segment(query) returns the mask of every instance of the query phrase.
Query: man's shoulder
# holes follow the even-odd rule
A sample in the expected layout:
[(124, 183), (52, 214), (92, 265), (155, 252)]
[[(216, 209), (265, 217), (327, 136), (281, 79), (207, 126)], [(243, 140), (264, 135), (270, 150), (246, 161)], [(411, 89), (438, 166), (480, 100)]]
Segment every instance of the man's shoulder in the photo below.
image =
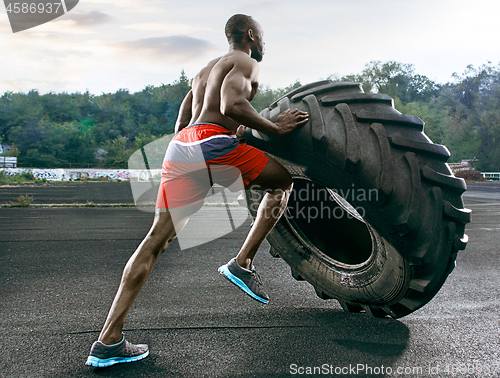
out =
[(241, 72), (245, 76), (251, 77), (258, 72), (258, 62), (245, 53), (239, 53), (229, 56), (229, 53), (227, 63), (233, 67), (235, 71)]
[(249, 56), (249, 55), (242, 52), (231, 52), (219, 58), (223, 61), (229, 63), (233, 63), (253, 66), (258, 65), (257, 61)]
[(214, 71), (219, 72), (224, 72), (228, 73), (230, 71), (242, 73), (245, 77), (253, 77), (258, 71), (258, 65), (257, 61), (249, 56), (249, 55), (242, 52), (231, 52), (209, 62), (207, 66), (202, 69), (195, 78), (194, 82), (203, 81), (201, 82), (208, 80), (208, 76)]

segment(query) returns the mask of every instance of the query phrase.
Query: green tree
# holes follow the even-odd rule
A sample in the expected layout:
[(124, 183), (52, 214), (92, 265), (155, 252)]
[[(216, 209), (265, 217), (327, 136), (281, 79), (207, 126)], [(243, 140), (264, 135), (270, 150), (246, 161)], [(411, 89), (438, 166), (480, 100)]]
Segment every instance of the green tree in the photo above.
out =
[(367, 92), (384, 93), (394, 98), (399, 98), (403, 104), (418, 101), (428, 101), (437, 93), (438, 87), (432, 80), (423, 75), (415, 74), (415, 67), (411, 64), (405, 64), (394, 61), (383, 62), (379, 61), (372, 61), (368, 63), (360, 74), (352, 74), (344, 76), (334, 75), (329, 76), (329, 80), (341, 82), (345, 81), (361, 83), (364, 91)]
[(454, 116), (451, 130), (451, 135), (460, 141), (459, 149), (468, 151), (470, 157), (478, 157), (477, 167), (482, 170), (489, 171), (498, 171), (500, 167), (500, 150), (498, 146), (500, 141), (500, 67), (496, 67), (489, 63), (476, 68), (470, 64), (462, 75), (454, 74), (453, 76), (457, 82), (452, 88), (455, 102), (452, 111)]
[(122, 166), (126, 165), (130, 156), (134, 151), (131, 149), (127, 148), (128, 140), (125, 136), (120, 136), (112, 140), (107, 141), (103, 149), (107, 151), (107, 164), (111, 166)]
[[(78, 165), (84, 166), (97, 164), (96, 151), (106, 150), (107, 166), (126, 164), (130, 155), (139, 148), (162, 136), (173, 132), (180, 104), (190, 88), (191, 82), (182, 70), (179, 79), (170, 84), (163, 84), (157, 87), (149, 86), (136, 93), (131, 93), (126, 89), (95, 95), (88, 93), (48, 93), (42, 96), (35, 90), (25, 93), (5, 92), (0, 98), (0, 131), (5, 143), (11, 145), (11, 154), (17, 154), (20, 165), (38, 167)], [(386, 93), (395, 99), (395, 108), (404, 113), (416, 115), (426, 122), (425, 131), (434, 142), (444, 144), (450, 149), (452, 162), (465, 158), (478, 158), (477, 167), (484, 170), (500, 170), (500, 68), (489, 63), (479, 67), (468, 66), (462, 75), (454, 74), (452, 82), (438, 85), (425, 76), (416, 74), (414, 66), (393, 61), (384, 62), (372, 61), (360, 73), (343, 76), (333, 74), (328, 78), (334, 81), (350, 81), (362, 83), (365, 92)], [(272, 89), (268, 86), (261, 87), (251, 103), (260, 112), (286, 93), (300, 86), (298, 81), (285, 88)]]
[(19, 156), (21, 152), (20, 151), (15, 144), (12, 144), (9, 151), (8, 150), (7, 156), (12, 157), (17, 157)]

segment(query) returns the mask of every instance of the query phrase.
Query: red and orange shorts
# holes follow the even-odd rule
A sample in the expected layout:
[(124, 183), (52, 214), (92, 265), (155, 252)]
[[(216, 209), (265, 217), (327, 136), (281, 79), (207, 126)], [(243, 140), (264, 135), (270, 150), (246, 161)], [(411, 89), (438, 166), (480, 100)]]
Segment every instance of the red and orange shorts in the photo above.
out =
[(240, 179), (245, 187), (263, 171), (269, 160), (263, 152), (238, 139), (235, 133), (219, 125), (213, 124), (193, 124), (181, 130), (169, 143), (162, 166), (162, 175), (155, 208), (178, 208), (202, 203), (214, 183), (228, 188)]

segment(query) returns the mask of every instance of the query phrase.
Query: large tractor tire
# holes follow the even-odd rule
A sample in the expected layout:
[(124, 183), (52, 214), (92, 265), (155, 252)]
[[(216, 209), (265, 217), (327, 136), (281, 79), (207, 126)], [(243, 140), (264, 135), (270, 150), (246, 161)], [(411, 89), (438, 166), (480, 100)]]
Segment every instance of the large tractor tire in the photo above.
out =
[[(324, 299), (337, 299), (345, 311), (365, 312), (377, 317), (389, 316), (397, 318), (410, 314), (430, 301), (439, 290), (454, 267), (457, 253), (466, 247), (465, 225), (470, 221), (471, 210), (464, 209), (461, 195), (467, 189), (464, 180), (453, 176), (446, 162), (450, 155), (446, 147), (433, 143), (423, 132), (424, 122), (419, 117), (402, 114), (395, 109), (391, 98), (383, 94), (365, 94), (359, 84), (322, 81), (301, 87), (289, 93), (260, 113), (273, 122), (282, 111), (297, 108), (310, 113), (310, 119), (306, 124), (284, 136), (274, 136), (248, 129), (246, 135), (248, 143), (267, 152), (286, 167), (294, 178), (294, 187), (285, 213), (268, 237), (272, 256), (283, 258), (290, 267), (294, 278), (307, 281), (313, 285), (318, 296)], [(264, 193), (247, 189), (247, 203), (253, 216)]]

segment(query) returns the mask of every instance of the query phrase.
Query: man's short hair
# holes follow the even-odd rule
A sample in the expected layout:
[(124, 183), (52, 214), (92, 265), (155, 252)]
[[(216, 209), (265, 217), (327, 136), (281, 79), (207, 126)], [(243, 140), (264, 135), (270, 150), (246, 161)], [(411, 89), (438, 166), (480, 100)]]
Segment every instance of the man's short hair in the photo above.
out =
[(245, 35), (249, 29), (255, 29), (255, 22), (252, 17), (247, 15), (241, 14), (234, 14), (227, 22), (225, 28), (225, 33), (227, 38), (229, 42), (241, 43)]

